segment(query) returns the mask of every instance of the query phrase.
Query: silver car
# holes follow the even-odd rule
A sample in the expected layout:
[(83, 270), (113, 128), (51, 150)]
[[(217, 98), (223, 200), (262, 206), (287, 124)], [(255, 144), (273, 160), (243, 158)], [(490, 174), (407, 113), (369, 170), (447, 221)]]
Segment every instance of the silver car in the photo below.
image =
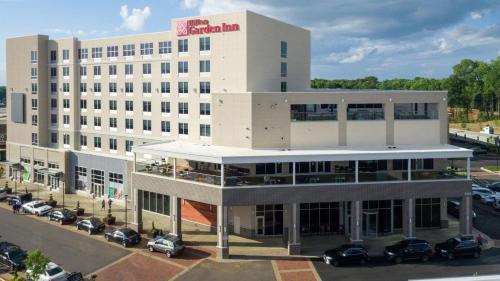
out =
[(179, 254), (183, 251), (185, 247), (181, 239), (175, 236), (171, 235), (164, 235), (151, 240), (146, 244), (150, 252), (161, 252), (166, 254), (166, 256), (170, 258)]

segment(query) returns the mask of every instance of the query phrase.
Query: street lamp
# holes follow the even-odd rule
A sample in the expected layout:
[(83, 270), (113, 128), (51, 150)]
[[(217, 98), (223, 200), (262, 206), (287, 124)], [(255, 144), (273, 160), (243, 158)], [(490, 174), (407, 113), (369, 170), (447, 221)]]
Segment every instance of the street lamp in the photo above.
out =
[(64, 210), (65, 206), (65, 183), (63, 180), (62, 186), (63, 184), (63, 188), (62, 193), (63, 191), (62, 198), (62, 206)]
[(128, 212), (127, 202), (128, 200), (128, 196), (127, 194), (123, 195), (125, 196), (125, 228), (127, 228), (127, 223), (128, 221), (127, 222), (128, 216), (127, 217)]
[(92, 217), (96, 216), (94, 214), (95, 209), (94, 206), (95, 195), (93, 192), (92, 197), (92, 208), (93, 206), (92, 211)]

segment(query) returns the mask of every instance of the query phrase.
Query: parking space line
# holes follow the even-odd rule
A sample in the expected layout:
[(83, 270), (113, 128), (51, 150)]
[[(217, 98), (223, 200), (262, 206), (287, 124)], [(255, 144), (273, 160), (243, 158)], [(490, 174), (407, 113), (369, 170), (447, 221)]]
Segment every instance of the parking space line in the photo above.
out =
[(277, 261), (273, 260), (271, 262), (274, 273), (275, 276), (277, 281), (282, 281), (281, 275), (276, 262)]

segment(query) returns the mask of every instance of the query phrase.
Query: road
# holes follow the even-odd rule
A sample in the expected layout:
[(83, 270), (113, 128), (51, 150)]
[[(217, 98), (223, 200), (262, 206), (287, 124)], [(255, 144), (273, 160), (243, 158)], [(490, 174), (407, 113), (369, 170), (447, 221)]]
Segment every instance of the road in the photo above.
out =
[(120, 248), (61, 228), (46, 222), (39, 221), (29, 217), (31, 215), (15, 215), (10, 211), (0, 207), (0, 240), (7, 241), (16, 244), (29, 251), (39, 249), (54, 262), (60, 265), (66, 270), (71, 272), (76, 271), (82, 272), (85, 275), (93, 272), (130, 253), (129, 251)]

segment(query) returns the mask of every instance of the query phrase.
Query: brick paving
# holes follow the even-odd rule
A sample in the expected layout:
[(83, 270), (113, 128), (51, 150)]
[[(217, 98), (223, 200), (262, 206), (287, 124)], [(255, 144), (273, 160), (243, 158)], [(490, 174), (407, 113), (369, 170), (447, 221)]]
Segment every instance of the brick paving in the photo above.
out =
[(279, 281), (320, 281), (321, 279), (317, 273), (316, 269), (313, 265), (309, 259), (289, 259), (287, 260), (273, 260), (272, 263), (276, 278)]
[(317, 281), (316, 277), (313, 273), (312, 271), (294, 271), (290, 272), (282, 272), (280, 273), (282, 281)]

